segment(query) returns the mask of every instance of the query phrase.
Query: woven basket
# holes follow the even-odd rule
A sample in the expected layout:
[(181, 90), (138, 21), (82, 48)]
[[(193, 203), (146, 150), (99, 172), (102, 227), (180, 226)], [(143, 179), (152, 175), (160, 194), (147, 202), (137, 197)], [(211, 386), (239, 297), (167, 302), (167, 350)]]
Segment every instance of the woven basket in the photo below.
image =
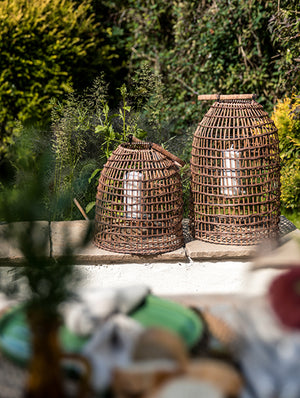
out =
[[(191, 160), (191, 184), (192, 206), (190, 217), (192, 229), (195, 238), (208, 242), (235, 245), (251, 245), (259, 243), (264, 239), (270, 238), (277, 239), (280, 214), (280, 161), (277, 129), (262, 107), (248, 95), (219, 96), (200, 123), (194, 135)], [(214, 99), (214, 96), (199, 96), (199, 99)]]
[(157, 145), (140, 142), (136, 142), (129, 144), (121, 144), (113, 153), (102, 170), (97, 191), (96, 202), (95, 228), (94, 243), (99, 247), (110, 251), (145, 255), (156, 254), (171, 251), (182, 247), (184, 243), (182, 227), (183, 205), (181, 179), (178, 168), (174, 161), (168, 156), (168, 152), (162, 149), (158, 152)]

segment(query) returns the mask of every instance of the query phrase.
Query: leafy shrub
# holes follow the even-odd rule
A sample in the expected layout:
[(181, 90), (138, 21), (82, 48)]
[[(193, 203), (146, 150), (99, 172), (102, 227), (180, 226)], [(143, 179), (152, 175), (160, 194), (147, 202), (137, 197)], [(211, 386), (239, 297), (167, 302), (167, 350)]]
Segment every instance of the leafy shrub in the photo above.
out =
[(152, 0), (128, 0), (121, 13), (121, 20), (131, 33), (127, 39), (128, 50), (131, 55), (131, 68), (138, 67), (143, 60), (148, 60), (155, 72), (162, 74), (164, 84), (168, 89), (169, 104), (164, 110), (164, 117), (169, 120), (169, 125), (173, 121), (174, 129), (173, 133), (183, 134), (187, 128), (199, 120), (199, 113), (205, 105), (196, 102), (196, 94), (211, 93), (254, 93), (259, 95), (259, 101), (269, 110), (273, 107), (272, 100), (279, 94), (277, 61), (272, 58), (276, 53), (268, 27), (270, 17), (278, 7), (271, 2), (241, 0), (223, 1), (169, 1), (157, 0), (154, 7)]
[(282, 206), (289, 211), (300, 211), (300, 96), (293, 95), (291, 98), (287, 97), (277, 103), (272, 117), (278, 129), (279, 139), (279, 143), (281, 154), (281, 163), (282, 167), (281, 172), (281, 198)]
[(119, 24), (127, 31), (127, 50), (130, 55), (129, 69), (138, 68), (143, 60), (147, 60), (155, 72), (161, 74), (167, 91), (168, 102), (163, 115), (169, 126), (172, 126), (172, 134), (184, 134), (189, 128), (197, 123), (206, 109), (206, 104), (195, 101), (197, 94), (218, 93), (228, 94), (237, 93), (253, 93), (258, 95), (258, 100), (269, 113), (272, 109), (276, 100), (292, 90), (299, 82), (299, 64), (298, 60), (299, 48), (299, 22), (297, 1), (283, 0), (279, 2), (254, 0), (208, 0), (199, 2), (193, 0), (171, 1), (157, 0), (154, 5), (153, 0), (126, 0), (120, 10)]
[(87, 212), (92, 211), (96, 193), (97, 178), (105, 162), (112, 152), (120, 143), (128, 140), (128, 136), (131, 134), (141, 139), (146, 137), (147, 130), (158, 137), (160, 136), (161, 128), (159, 121), (160, 96), (158, 80), (145, 66), (139, 73), (132, 77), (132, 86), (130, 92), (124, 83), (119, 90), (121, 95), (121, 101), (117, 109), (111, 109), (108, 102), (109, 92), (109, 86), (104, 82), (103, 75), (95, 79), (93, 85), (81, 94), (70, 93), (64, 103), (53, 101), (52, 120), (53, 137), (52, 146), (55, 158), (54, 190), (59, 198), (63, 196), (70, 202), (69, 213), (60, 214), (54, 213), (54, 219), (73, 218), (73, 200), (74, 196), (82, 200), (82, 204)]
[(0, 145), (0, 151), (3, 150), (3, 146), (10, 142), (10, 134), (12, 130), (12, 124), (16, 118), (23, 123), (31, 123), (37, 121), (46, 122), (50, 120), (50, 105), (49, 101), (51, 97), (59, 97), (67, 92), (74, 78), (76, 79), (82, 67), (88, 60), (88, 55), (95, 52), (97, 44), (95, 39), (96, 27), (91, 9), (91, 0), (84, 0), (77, 5), (71, 0), (2, 0), (0, 5), (0, 127), (3, 139)]
[[(106, 160), (119, 143), (128, 140), (128, 135), (132, 134), (137, 137), (143, 139), (149, 131), (149, 139), (157, 138), (162, 139), (162, 124), (160, 124), (160, 111), (163, 101), (158, 77), (145, 65), (131, 80), (130, 92), (124, 83), (117, 93), (113, 92), (104, 81), (103, 74), (94, 80), (92, 86), (79, 93), (75, 91), (69, 92), (63, 101), (52, 99), (49, 105), (51, 109), (51, 130), (43, 129), (37, 124), (29, 126), (19, 121), (13, 124), (13, 129), (10, 139), (10, 145), (6, 147), (6, 161), (13, 170), (9, 183), (11, 194), (16, 196), (25, 183), (30, 173), (37, 173), (39, 166), (39, 161), (45, 151), (49, 153), (47, 171), (44, 175), (44, 183), (48, 190), (48, 194), (44, 199), (47, 208), (52, 211), (51, 218), (55, 220), (66, 219), (74, 219), (82, 217), (73, 202), (75, 196), (87, 211), (91, 211), (95, 200), (97, 181), (100, 172)], [(121, 101), (117, 109), (111, 109), (107, 98), (117, 94), (121, 97)]]

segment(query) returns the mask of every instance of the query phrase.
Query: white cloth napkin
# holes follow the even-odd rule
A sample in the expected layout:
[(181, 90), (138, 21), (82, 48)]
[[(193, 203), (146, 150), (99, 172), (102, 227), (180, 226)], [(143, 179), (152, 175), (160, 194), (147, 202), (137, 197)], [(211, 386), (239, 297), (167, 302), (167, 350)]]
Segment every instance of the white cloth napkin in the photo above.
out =
[(75, 292), (75, 299), (62, 305), (61, 310), (65, 323), (69, 330), (78, 335), (87, 336), (93, 334), (112, 314), (128, 314), (142, 303), (150, 292), (149, 287), (142, 285), (117, 288), (106, 289), (92, 288), (88, 288), (80, 289)]

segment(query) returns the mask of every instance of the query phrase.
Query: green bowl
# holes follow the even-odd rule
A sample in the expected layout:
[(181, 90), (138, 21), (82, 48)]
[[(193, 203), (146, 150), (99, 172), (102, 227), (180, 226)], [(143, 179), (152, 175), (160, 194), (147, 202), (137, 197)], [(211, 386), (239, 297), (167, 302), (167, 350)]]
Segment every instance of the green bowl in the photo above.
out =
[(173, 332), (180, 336), (188, 348), (192, 348), (202, 339), (204, 332), (204, 324), (196, 312), (191, 309), (169, 300), (163, 299), (153, 295), (148, 295), (143, 305), (131, 313), (130, 316), (147, 328), (151, 327), (164, 328)]

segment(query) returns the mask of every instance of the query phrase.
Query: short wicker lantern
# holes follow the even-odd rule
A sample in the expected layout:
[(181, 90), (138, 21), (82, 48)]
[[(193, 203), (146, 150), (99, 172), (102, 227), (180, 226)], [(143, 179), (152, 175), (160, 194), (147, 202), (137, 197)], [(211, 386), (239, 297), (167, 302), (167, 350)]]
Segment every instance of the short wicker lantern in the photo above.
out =
[(236, 245), (252, 245), (260, 243), (265, 239), (276, 239), (278, 235), (278, 225), (280, 217), (280, 162), (277, 128), (259, 103), (255, 102), (252, 95), (205, 95), (197, 97), (202, 100), (217, 99), (213, 104), (200, 123), (194, 135), (191, 160), (191, 179), (192, 209), (190, 217), (194, 238), (213, 243)]
[(102, 170), (97, 191), (96, 202), (95, 228), (94, 243), (99, 247), (110, 251), (143, 255), (157, 254), (174, 250), (183, 246), (184, 242), (182, 226), (183, 209), (182, 188), (181, 179), (178, 166), (179, 162), (174, 162), (174, 156), (157, 145), (134, 140), (135, 142), (121, 144), (112, 154)]

